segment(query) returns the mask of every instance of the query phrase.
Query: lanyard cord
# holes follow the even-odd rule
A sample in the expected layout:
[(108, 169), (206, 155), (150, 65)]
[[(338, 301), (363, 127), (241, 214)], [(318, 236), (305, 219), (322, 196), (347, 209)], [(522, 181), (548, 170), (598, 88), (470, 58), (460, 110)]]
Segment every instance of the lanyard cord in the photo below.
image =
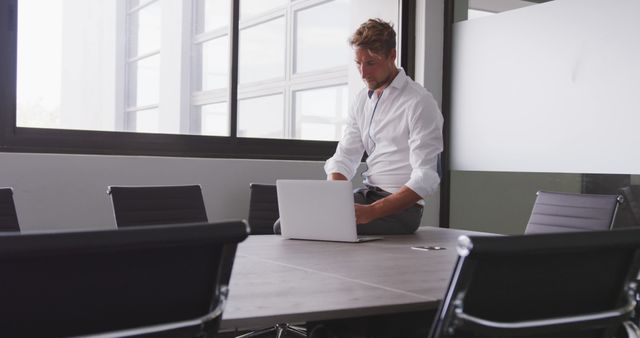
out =
[[(374, 106), (369, 123), (367, 134), (369, 138), (373, 145), (371, 149), (371, 153), (368, 153), (368, 157), (372, 156), (371, 155), (374, 151), (376, 147), (376, 145), (375, 141), (371, 135), (371, 131), (372, 123), (377, 107), (378, 104), (382, 96), (383, 92), (378, 97), (378, 98)], [(366, 178), (368, 175), (369, 168), (365, 160), (365, 169), (362, 173), (362, 176)]]
[[(382, 96), (383, 92), (382, 92), (378, 98), (374, 106), (371, 116), (369, 124), (368, 132), (367, 133), (369, 138), (373, 144), (372, 148), (371, 149), (371, 153), (373, 153), (375, 149), (376, 145), (376, 143), (371, 134), (371, 130), (372, 124), (373, 119), (376, 112), (377, 106)], [(371, 154), (368, 154), (368, 156), (371, 156)]]

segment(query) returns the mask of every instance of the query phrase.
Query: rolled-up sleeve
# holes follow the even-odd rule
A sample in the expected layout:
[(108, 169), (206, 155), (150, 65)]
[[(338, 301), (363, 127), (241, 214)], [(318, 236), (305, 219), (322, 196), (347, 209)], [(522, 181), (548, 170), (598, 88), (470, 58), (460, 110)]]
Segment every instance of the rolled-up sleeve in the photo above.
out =
[(335, 154), (325, 162), (324, 169), (327, 175), (337, 172), (343, 175), (349, 180), (350, 180), (354, 177), (361, 160), (364, 153), (364, 147), (362, 141), (360, 129), (358, 126), (355, 116), (355, 108), (356, 104), (355, 103), (351, 105), (348, 116), (347, 124), (343, 135), (337, 146)]
[(420, 100), (416, 102), (416, 106), (410, 112), (407, 116), (407, 123), (409, 123), (409, 145), (410, 151), (409, 158), (412, 169), (409, 181), (405, 185), (423, 198), (434, 192), (438, 187), (440, 180), (437, 170), (438, 162), (438, 157), (443, 149), (443, 138), (442, 134), (443, 118), (436, 102), (429, 93)]

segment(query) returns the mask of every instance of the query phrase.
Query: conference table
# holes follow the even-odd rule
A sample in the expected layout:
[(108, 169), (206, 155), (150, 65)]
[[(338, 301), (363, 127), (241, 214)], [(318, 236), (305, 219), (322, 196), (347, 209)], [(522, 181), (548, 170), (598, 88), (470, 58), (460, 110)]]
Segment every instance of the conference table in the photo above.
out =
[[(291, 323), (348, 318), (436, 309), (446, 290), (457, 256), (457, 238), (462, 235), (488, 235), (476, 232), (432, 227), (422, 227), (415, 234), (386, 236), (382, 240), (360, 243), (346, 243), (287, 239), (274, 235), (252, 235), (238, 246), (229, 289), (229, 296), (221, 324), (221, 330), (265, 328), (277, 323)], [(415, 250), (413, 246), (428, 246), (441, 248), (433, 250)]]

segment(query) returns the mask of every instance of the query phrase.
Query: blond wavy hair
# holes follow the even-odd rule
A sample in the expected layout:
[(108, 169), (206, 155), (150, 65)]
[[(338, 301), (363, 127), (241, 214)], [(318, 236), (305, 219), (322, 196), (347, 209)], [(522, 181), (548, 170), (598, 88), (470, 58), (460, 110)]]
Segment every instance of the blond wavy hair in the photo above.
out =
[(391, 23), (378, 18), (374, 19), (370, 19), (360, 25), (353, 35), (349, 38), (349, 44), (353, 47), (367, 50), (375, 54), (388, 56), (392, 49), (396, 49), (396, 34)]

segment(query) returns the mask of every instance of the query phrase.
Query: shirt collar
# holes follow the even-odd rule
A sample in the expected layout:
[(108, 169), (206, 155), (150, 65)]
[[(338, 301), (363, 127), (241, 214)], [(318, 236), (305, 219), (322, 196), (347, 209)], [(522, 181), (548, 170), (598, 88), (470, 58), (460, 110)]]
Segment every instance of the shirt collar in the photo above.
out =
[[(405, 72), (402, 68), (398, 68), (398, 73), (392, 82), (385, 88), (383, 92), (387, 90), (392, 87), (395, 88), (401, 89), (406, 82), (407, 81), (407, 77)], [(371, 99), (374, 93), (374, 90), (368, 90), (367, 93), (368, 98)]]
[(387, 88), (392, 87), (396, 88), (401, 89), (406, 82), (407, 81), (407, 77), (405, 72), (403, 68), (398, 68), (398, 73), (394, 79), (389, 85)]

